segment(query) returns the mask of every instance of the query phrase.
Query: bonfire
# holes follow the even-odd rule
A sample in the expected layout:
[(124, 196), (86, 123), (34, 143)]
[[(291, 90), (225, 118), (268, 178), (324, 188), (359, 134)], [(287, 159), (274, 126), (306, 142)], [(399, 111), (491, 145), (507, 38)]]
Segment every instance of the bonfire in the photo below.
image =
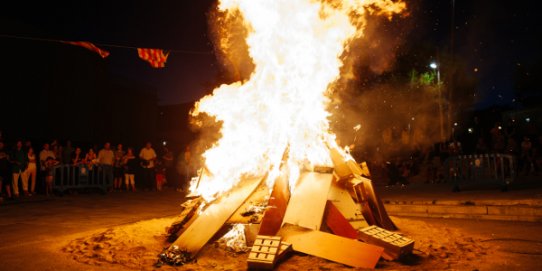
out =
[(233, 51), (231, 47), (246, 45), (253, 69), (248, 77), (237, 82), (222, 85), (196, 103), (191, 116), (207, 115), (220, 124), (220, 138), (202, 154), (204, 165), (191, 184), (190, 194), (177, 221), (167, 229), (173, 243), (160, 256), (161, 261), (173, 264), (182, 264), (195, 259), (201, 248), (225, 229), (232, 229), (221, 238), (233, 251), (248, 251), (248, 266), (252, 268), (273, 268), (279, 259), (292, 250), (321, 257), (355, 267), (374, 268), (380, 258), (395, 259), (412, 250), (413, 241), (393, 232), (396, 228), (373, 189), (368, 168), (358, 163), (337, 143), (335, 134), (330, 130), (329, 111), (334, 83), (340, 79), (344, 59), (349, 56), (349, 46), (354, 40), (362, 38), (367, 23), (367, 16), (386, 16), (391, 19), (406, 8), (405, 3), (388, 0), (272, 0), (221, 0), (217, 7), (224, 21), (236, 22), (244, 28), (245, 40), (239, 43), (232, 42), (232, 34), (225, 27), (216, 47), (224, 54)]

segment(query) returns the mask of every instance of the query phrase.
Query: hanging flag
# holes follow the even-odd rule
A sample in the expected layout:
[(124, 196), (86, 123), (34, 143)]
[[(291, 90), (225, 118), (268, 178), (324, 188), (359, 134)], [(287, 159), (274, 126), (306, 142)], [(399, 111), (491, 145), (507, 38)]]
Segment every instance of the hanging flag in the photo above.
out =
[(165, 53), (162, 49), (140, 48), (138, 48), (138, 54), (140, 58), (148, 62), (152, 67), (157, 68), (161, 68), (165, 67), (165, 63), (169, 54), (169, 52)]
[(106, 58), (110, 53), (107, 51), (99, 48), (90, 42), (82, 41), (62, 41), (65, 43), (69, 44), (83, 47), (99, 54), (102, 58)]

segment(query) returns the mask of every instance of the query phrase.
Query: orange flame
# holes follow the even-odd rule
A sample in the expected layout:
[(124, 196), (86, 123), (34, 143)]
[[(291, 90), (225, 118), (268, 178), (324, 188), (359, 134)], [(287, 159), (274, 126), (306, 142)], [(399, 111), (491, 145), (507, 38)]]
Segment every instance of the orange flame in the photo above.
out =
[[(245, 175), (263, 175), (268, 172), (268, 183), (270, 186), (278, 174), (289, 176), (291, 187), (296, 182), (300, 170), (318, 165), (331, 165), (327, 144), (335, 145), (335, 136), (329, 129), (329, 113), (325, 110), (329, 104), (330, 85), (340, 77), (341, 59), (351, 40), (362, 36), (366, 21), (366, 14), (381, 14), (389, 16), (405, 9), (405, 3), (386, 0), (359, 0), (337, 1), (291, 0), (222, 0), (218, 8), (229, 15), (242, 14), (248, 33), (246, 41), (255, 68), (248, 81), (222, 85), (196, 103), (192, 116), (205, 113), (222, 122), (221, 132), (222, 137), (203, 154), (205, 165), (210, 174), (199, 183), (196, 193), (203, 195), (205, 199), (211, 200), (218, 194), (229, 190)], [(284, 152), (288, 148), (287, 161), (283, 161)]]

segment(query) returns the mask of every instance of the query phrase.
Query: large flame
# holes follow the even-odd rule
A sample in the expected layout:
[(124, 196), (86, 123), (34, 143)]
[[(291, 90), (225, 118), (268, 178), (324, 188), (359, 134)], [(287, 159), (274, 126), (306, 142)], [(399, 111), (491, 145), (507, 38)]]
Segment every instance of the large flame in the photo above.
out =
[(218, 8), (230, 16), (242, 14), (248, 34), (246, 40), (254, 67), (254, 71), (246, 82), (238, 82), (228, 85), (222, 85), (196, 103), (191, 115), (206, 113), (222, 123), (221, 130), (222, 137), (202, 155), (210, 176), (199, 183), (196, 192), (209, 200), (234, 186), (245, 175), (263, 175), (269, 173), (267, 180), (270, 185), (278, 174), (286, 174), (293, 185), (301, 169), (318, 165), (331, 165), (327, 144), (335, 144), (334, 136), (329, 130), (329, 114), (326, 110), (329, 103), (330, 85), (339, 78), (342, 61), (350, 41), (363, 35), (367, 14), (383, 14), (389, 16), (404, 9), (404, 3), (387, 0), (350, 0), (346, 1), (290, 0), (222, 0)]

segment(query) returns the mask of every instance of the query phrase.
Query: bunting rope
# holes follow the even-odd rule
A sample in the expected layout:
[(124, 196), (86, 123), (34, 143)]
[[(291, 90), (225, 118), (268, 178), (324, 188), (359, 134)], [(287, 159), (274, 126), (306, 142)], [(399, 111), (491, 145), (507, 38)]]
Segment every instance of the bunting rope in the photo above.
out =
[[(42, 41), (49, 42), (64, 43), (69, 40), (63, 40), (43, 38), (30, 37), (22, 36), (8, 35), (4, 34), (0, 34), (0, 37), (5, 38), (23, 39), (25, 40)], [(209, 54), (213, 54), (213, 52), (211, 51), (199, 51), (179, 49), (164, 49), (162, 50), (175, 53), (190, 54), (199, 54), (204, 55)], [(107, 43), (93, 43), (96, 45), (104, 47), (121, 48), (128, 49), (132, 49), (136, 50), (142, 47), (136, 47), (132, 46), (122, 45)]]

